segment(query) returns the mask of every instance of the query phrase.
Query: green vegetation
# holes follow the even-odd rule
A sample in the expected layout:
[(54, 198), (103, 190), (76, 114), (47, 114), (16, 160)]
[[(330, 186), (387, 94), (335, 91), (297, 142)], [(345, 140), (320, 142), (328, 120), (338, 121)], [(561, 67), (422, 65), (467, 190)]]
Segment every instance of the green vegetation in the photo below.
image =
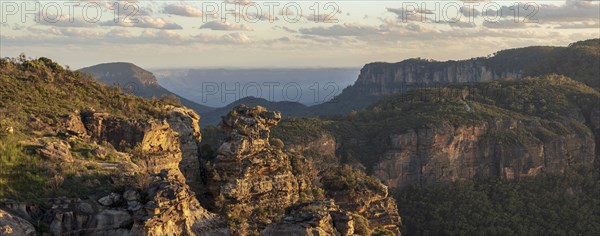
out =
[[(516, 145), (535, 144), (551, 140), (561, 135), (574, 134), (591, 136), (589, 118), (593, 108), (600, 104), (600, 92), (581, 83), (563, 76), (550, 75), (539, 77), (529, 77), (521, 79), (508, 79), (484, 83), (456, 85), (441, 88), (419, 89), (411, 90), (404, 94), (391, 95), (374, 104), (365, 110), (352, 112), (346, 116), (327, 119), (314, 118), (308, 119), (290, 119), (282, 121), (280, 126), (273, 129), (273, 136), (280, 138), (289, 145), (309, 142), (327, 132), (341, 141), (342, 145), (337, 151), (343, 163), (359, 163), (365, 166), (368, 174), (386, 149), (388, 150), (390, 135), (404, 133), (412, 129), (433, 129), (437, 128), (484, 125), (488, 127), (501, 126), (506, 123), (518, 125), (518, 130), (503, 129), (486, 133), (485, 138), (490, 142), (500, 141), (505, 144)], [(343, 145), (354, 139), (354, 144)]]
[(316, 118), (293, 118), (289, 119), (285, 119), (276, 126), (272, 128), (271, 133), (272, 137), (279, 138), (285, 143), (290, 144), (294, 144), (310, 142), (315, 140), (319, 138), (324, 134), (328, 132), (327, 127), (330, 122), (326, 121)]
[(81, 163), (57, 163), (51, 162), (40, 157), (36, 151), (39, 147), (26, 143), (23, 137), (4, 133), (0, 135), (0, 199), (5, 199), (33, 201), (39, 201), (45, 198), (60, 196), (74, 197), (99, 194), (105, 194), (121, 186), (106, 185), (115, 174), (107, 171), (97, 170), (95, 165), (91, 163), (84, 165)]
[(581, 169), (567, 171), (564, 175), (543, 175), (518, 181), (505, 180), (494, 178), (484, 178), (438, 186), (426, 188), (416, 188), (412, 187), (395, 192), (395, 195), (403, 222), (403, 235), (588, 235), (594, 232), (600, 232), (600, 173), (597, 168), (588, 167)]
[(122, 93), (119, 89), (101, 85), (96, 82), (85, 74), (71, 71), (46, 58), (27, 60), (22, 58), (18, 60), (12, 59), (0, 59), (0, 112), (0, 126), (5, 127), (11, 126), (16, 130), (21, 130), (30, 133), (34, 131), (53, 133), (53, 127), (60, 124), (62, 116), (77, 111), (82, 112), (92, 110), (99, 112), (107, 112), (112, 116), (128, 119), (136, 119), (162, 116), (161, 107), (167, 103), (157, 99), (149, 100)]
[(0, 59), (0, 124), (0, 199), (9, 199), (21, 201), (38, 201), (42, 199), (61, 196), (74, 197), (101, 195), (122, 187), (126, 183), (116, 183), (113, 179), (122, 177), (113, 162), (124, 161), (123, 157), (116, 155), (111, 148), (106, 151), (106, 156), (101, 157), (93, 154), (99, 146), (110, 147), (104, 143), (98, 144), (86, 139), (72, 137), (68, 141), (74, 162), (64, 162), (42, 158), (39, 153), (44, 143), (63, 138), (65, 115), (75, 112), (108, 112), (110, 116), (126, 119), (144, 119), (164, 117), (163, 110), (164, 105), (177, 102), (171, 97), (166, 97), (164, 101), (156, 99), (148, 100), (125, 94), (118, 89), (99, 84), (85, 74), (71, 71), (46, 58), (28, 59), (23, 55), (16, 59)]
[(348, 165), (343, 165), (345, 166), (330, 168), (324, 175), (321, 180), (324, 190), (333, 192), (342, 191), (347, 192), (349, 198), (357, 201), (361, 198), (355, 198), (365, 192), (379, 192), (377, 193), (385, 192), (385, 185), (382, 184), (381, 181), (374, 177), (366, 175), (364, 172), (357, 170)]

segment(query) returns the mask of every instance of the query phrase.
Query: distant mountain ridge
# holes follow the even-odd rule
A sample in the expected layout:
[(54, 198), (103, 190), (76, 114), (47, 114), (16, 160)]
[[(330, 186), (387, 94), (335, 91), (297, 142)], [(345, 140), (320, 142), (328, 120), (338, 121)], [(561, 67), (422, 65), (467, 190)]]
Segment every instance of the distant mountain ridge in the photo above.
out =
[(139, 96), (147, 98), (151, 98), (154, 97), (159, 98), (164, 95), (174, 95), (180, 100), (182, 104), (194, 110), (199, 113), (210, 111), (214, 109), (214, 108), (202, 105), (189, 100), (171, 92), (159, 85), (155, 76), (150, 72), (132, 63), (120, 62), (115, 62), (111, 63), (105, 63), (83, 68), (77, 71), (84, 72), (90, 74), (99, 82), (107, 85), (120, 87), (126, 92)]
[(507, 77), (520, 78), (520, 77), (553, 74), (565, 75), (592, 87), (600, 90), (600, 39), (591, 39), (573, 43), (566, 47), (534, 46), (499, 51), (490, 57), (482, 57), (456, 61), (438, 61), (422, 59), (409, 59), (396, 63), (374, 62), (364, 66), (355, 84), (347, 88), (332, 101), (310, 107), (308, 115), (329, 115), (344, 114), (354, 110), (359, 110), (367, 107), (384, 96), (405, 92), (410, 89), (419, 88), (441, 87), (451, 84), (484, 82), (496, 80)]
[[(270, 110), (281, 111), (284, 117), (309, 117), (341, 115), (367, 108), (384, 97), (399, 93), (404, 93), (411, 89), (422, 88), (443, 87), (453, 84), (487, 82), (509, 77), (516, 78), (553, 74), (564, 75), (598, 90), (600, 86), (600, 39), (591, 39), (572, 43), (566, 47), (538, 46), (501, 50), (488, 57), (481, 57), (464, 60), (437, 61), (418, 58), (405, 60), (396, 63), (376, 62), (366, 64), (361, 70), (356, 82), (329, 101), (317, 105), (307, 106), (298, 102), (282, 101), (277, 102), (255, 97), (244, 97), (221, 108), (213, 108), (198, 104), (179, 96), (182, 104), (194, 109), (202, 116), (201, 125), (218, 124), (223, 116), (234, 107), (241, 104), (263, 106)], [(144, 97), (159, 97), (164, 94), (173, 94), (159, 85), (154, 74), (130, 63), (107, 63), (85, 68), (79, 70), (95, 75), (98, 81), (111, 85), (118, 84), (126, 89), (131, 89), (133, 94)]]

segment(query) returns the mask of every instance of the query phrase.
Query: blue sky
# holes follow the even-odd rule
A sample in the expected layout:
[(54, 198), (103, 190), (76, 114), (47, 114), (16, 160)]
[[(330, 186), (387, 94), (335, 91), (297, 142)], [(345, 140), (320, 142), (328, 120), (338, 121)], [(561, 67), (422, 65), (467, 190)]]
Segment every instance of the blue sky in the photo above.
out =
[(574, 41), (600, 37), (599, 2), (582, 0), (522, 2), (515, 8), (515, 1), (276, 1), (130, 1), (46, 1), (1, 1), (0, 57), (15, 56), (22, 52), (32, 57), (45, 56), (75, 68), (111, 61), (129, 61), (146, 68), (223, 67), (358, 67), (373, 61), (399, 61), (407, 58), (418, 57), (440, 60), (459, 59), (488, 55), (500, 49), (536, 45), (565, 45)]

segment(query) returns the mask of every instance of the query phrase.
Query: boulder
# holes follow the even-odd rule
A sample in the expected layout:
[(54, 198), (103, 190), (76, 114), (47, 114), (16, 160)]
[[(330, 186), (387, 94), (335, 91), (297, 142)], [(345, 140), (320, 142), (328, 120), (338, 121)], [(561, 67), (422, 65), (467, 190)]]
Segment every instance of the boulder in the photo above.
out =
[(52, 161), (71, 162), (73, 161), (73, 158), (69, 149), (70, 149), (70, 145), (65, 141), (61, 140), (57, 141), (51, 141), (46, 143), (43, 148), (39, 150), (40, 155), (43, 157), (48, 159)]
[(33, 225), (27, 221), (21, 218), (11, 214), (1, 209), (0, 210), (0, 235), (5, 236), (15, 235), (16, 236), (33, 236), (37, 234)]

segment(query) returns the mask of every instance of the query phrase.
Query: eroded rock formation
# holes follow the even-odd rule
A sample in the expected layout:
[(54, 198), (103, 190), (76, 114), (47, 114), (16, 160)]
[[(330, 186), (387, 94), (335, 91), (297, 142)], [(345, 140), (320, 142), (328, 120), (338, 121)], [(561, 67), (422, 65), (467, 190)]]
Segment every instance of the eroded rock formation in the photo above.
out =
[(208, 194), (213, 197), (217, 209), (224, 214), (239, 220), (237, 229), (239, 234), (245, 234), (249, 231), (255, 231), (259, 220), (251, 215), (257, 215), (256, 209), (276, 208), (279, 212), (299, 200), (297, 180), (293, 173), (288, 156), (280, 150), (271, 147), (269, 143), (270, 127), (277, 124), (281, 118), (280, 113), (267, 111), (264, 107), (249, 107), (241, 105), (235, 108), (224, 118), (222, 126), (226, 135), (226, 139), (219, 149), (216, 159), (208, 163), (210, 178), (208, 182)]

